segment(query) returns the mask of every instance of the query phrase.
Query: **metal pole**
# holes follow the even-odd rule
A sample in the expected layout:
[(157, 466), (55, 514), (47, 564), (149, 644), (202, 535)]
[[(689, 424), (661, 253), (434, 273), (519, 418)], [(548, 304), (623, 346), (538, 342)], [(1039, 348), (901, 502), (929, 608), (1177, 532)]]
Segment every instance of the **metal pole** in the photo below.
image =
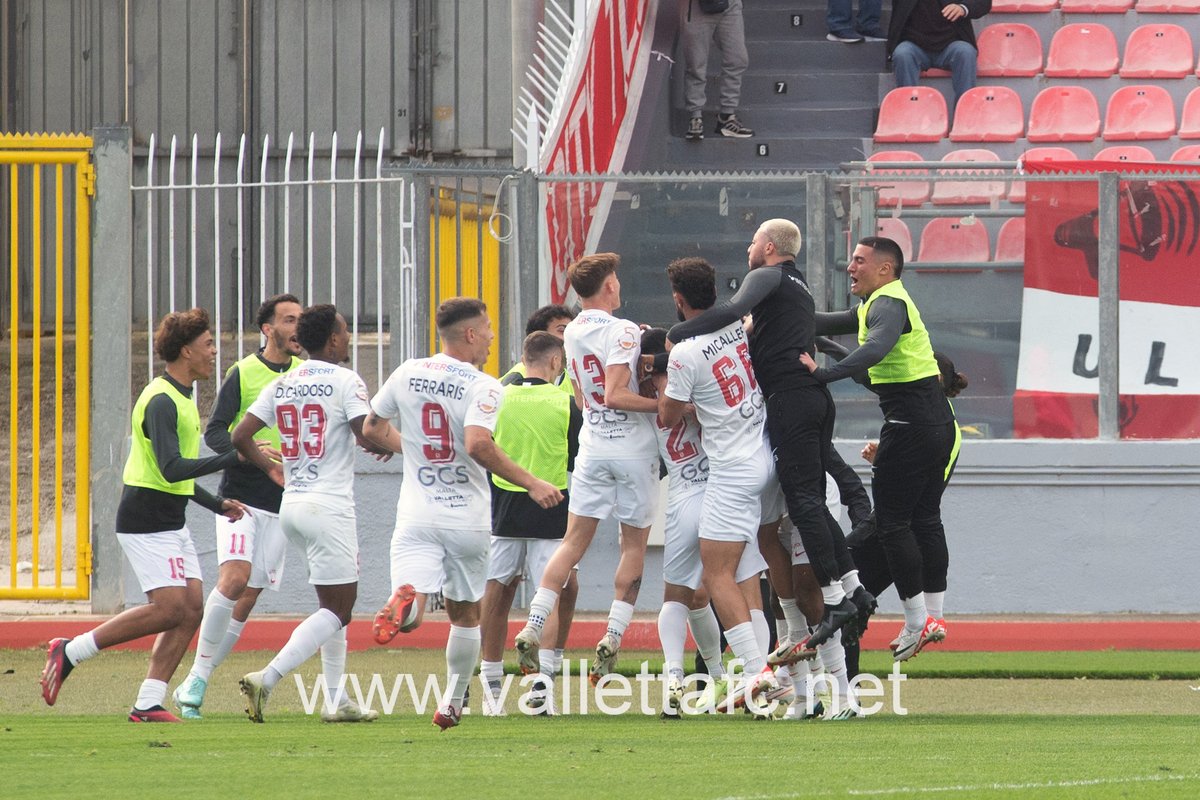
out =
[(509, 271), (510, 307), (519, 310), (509, 315), (507, 351), (513, 364), (519, 359), (523, 340), (525, 320), (538, 306), (538, 282), (542, 267), (539, 261), (539, 212), (537, 175), (529, 171), (523, 171), (515, 177), (509, 202), (515, 212), (512, 217), (512, 232), (515, 260)]
[(1104, 172), (1099, 175), (1098, 196), (1099, 322), (1098, 336), (1099, 350), (1099, 402), (1098, 406), (1099, 438), (1103, 440), (1118, 440), (1120, 436), (1119, 413), (1119, 230), (1120, 180), (1117, 172)]
[[(123, 555), (114, 533), (117, 508), (122, 489), (122, 475), (130, 421), (131, 352), (128, 345), (131, 335), (133, 242), (131, 187), (132, 155), (129, 127), (98, 127), (94, 133), (94, 154), (96, 173), (96, 196), (94, 210), (92, 274), (98, 278), (92, 281), (92, 341), (99, 343), (123, 343), (127, 346), (104, 347), (103, 367), (92, 371), (90, 442), (92, 574), (91, 608), (94, 614), (113, 614), (123, 609)], [(78, 347), (85, 346), (89, 331), (77, 330)], [(88, 514), (88, 508), (77, 508), (76, 514)], [(154, 202), (153, 195), (146, 193), (146, 203)]]
[(816, 310), (823, 311), (828, 310), (827, 295), (826, 211), (827, 177), (824, 173), (810, 173), (805, 176), (806, 192), (807, 237), (805, 243), (806, 255), (806, 274), (814, 297)]

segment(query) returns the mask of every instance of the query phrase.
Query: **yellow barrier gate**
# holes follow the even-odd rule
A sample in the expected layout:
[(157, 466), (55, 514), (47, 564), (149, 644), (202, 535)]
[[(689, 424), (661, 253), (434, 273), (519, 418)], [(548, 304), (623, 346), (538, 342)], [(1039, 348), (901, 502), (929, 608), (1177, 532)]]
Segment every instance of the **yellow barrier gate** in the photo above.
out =
[[(80, 135), (5, 135), (0, 135), (0, 181), (7, 184), (6, 226), (8, 242), (6, 359), (0, 354), (0, 373), (8, 375), (7, 454), (0, 444), (0, 463), (7, 463), (8, 491), (0, 495), (9, 527), (7, 558), (0, 554), (0, 599), (85, 599), (89, 597), (90, 553), (89, 439), (90, 435), (90, 202), (95, 189), (95, 172), (90, 160), (92, 138)], [(53, 457), (42, 439), (53, 424)], [(73, 320), (68, 318), (68, 295), (73, 292)], [(69, 212), (73, 239), (66, 235)], [(43, 534), (52, 526), (53, 543)]]

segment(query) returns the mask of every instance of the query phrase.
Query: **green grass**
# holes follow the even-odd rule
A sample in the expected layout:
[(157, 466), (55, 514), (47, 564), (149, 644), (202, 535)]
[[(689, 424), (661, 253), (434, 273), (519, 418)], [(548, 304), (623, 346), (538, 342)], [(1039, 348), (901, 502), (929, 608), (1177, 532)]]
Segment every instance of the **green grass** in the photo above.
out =
[[(394, 714), (367, 725), (326, 725), (302, 713), (299, 695), (291, 678), (275, 689), (264, 726), (246, 722), (236, 688), (237, 677), (266, 663), (271, 653), (235, 653), (213, 678), (202, 721), (176, 725), (132, 725), (123, 719), (147, 665), (145, 652), (108, 651), (71, 674), (54, 709), (42, 705), (37, 687), (42, 651), (0, 651), (0, 795), (4, 798), (105, 797), (121, 792), (140, 797), (305, 797), (368, 796), (464, 798), (752, 798), (949, 795), (958, 798), (1190, 798), (1200, 796), (1200, 695), (1188, 681), (1127, 679), (1138, 667), (1139, 654), (1077, 654), (1125, 677), (1124, 681), (919, 677), (917, 668), (967, 671), (970, 658), (994, 668), (1062, 675), (1084, 662), (1069, 654), (924, 654), (908, 666), (911, 679), (900, 685), (907, 716), (887, 714), (846, 722), (756, 722), (743, 715), (690, 718), (671, 723), (635, 713), (613, 718), (593, 713), (548, 719), (523, 717), (510, 698), (508, 718), (466, 717), (462, 726), (441, 734), (403, 699)], [(349, 668), (361, 676), (411, 672), (418, 680), (444, 669), (441, 652), (387, 650), (350, 653)], [(1155, 669), (1187, 669), (1196, 654), (1145, 653)], [(309, 686), (320, 665), (315, 658), (300, 671)]]

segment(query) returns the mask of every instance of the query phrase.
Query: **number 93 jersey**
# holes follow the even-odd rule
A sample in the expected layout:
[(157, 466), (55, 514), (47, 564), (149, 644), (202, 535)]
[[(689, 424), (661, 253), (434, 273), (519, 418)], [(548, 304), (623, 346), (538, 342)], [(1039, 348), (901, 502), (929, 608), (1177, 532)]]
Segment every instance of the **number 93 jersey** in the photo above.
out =
[(486, 470), (467, 454), (464, 427), (475, 426), (494, 431), (503, 391), (499, 381), (468, 364), (441, 353), (430, 358), (409, 359), (394, 371), (370, 403), (377, 416), (397, 421), (403, 441), (404, 473), (397, 508), (396, 528), (404, 526), (468, 531), (491, 530), (491, 496)]
[(356, 440), (349, 422), (356, 417), (365, 417), (369, 410), (367, 389), (361, 378), (348, 368), (320, 361), (308, 361), (267, 386), (246, 412), (265, 422), (275, 425), (279, 431), (285, 478), (285, 495), (298, 493), (331, 495), (343, 501), (353, 499), (354, 463)]
[(740, 463), (756, 455), (762, 445), (765, 417), (764, 401), (752, 368), (745, 332), (740, 320), (716, 332), (695, 337), (675, 345), (669, 353), (667, 395), (677, 401), (693, 403), (702, 429), (711, 470)]

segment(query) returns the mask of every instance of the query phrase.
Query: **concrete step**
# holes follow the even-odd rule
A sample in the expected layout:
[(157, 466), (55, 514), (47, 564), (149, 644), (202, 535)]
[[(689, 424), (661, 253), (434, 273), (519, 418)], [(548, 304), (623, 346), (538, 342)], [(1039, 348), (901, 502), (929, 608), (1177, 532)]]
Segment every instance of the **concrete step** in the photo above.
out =
[[(743, 14), (747, 41), (774, 42), (794, 40), (811, 41), (824, 40), (828, 31), (826, 24), (826, 7), (822, 5), (799, 7), (793, 4), (774, 6), (761, 6), (755, 5), (744, 7)], [(880, 21), (880, 29), (885, 32), (890, 18), (886, 7)]]
[[(823, 98), (844, 98), (848, 101), (860, 99), (878, 106), (878, 95), (881, 79), (890, 80), (886, 74), (875, 71), (823, 73), (815, 71), (806, 73), (798, 72), (784, 73), (777, 70), (756, 69), (753, 65), (743, 76), (741, 102), (743, 107), (762, 105), (786, 107), (795, 102)], [(709, 76), (706, 89), (706, 97), (715, 99), (720, 97), (719, 76)], [(778, 82), (784, 83), (784, 87), (777, 87)]]
[(731, 139), (708, 133), (703, 141), (694, 142), (683, 139), (681, 131), (679, 136), (670, 138), (660, 151), (660, 170), (700, 170), (727, 171), (731, 170), (784, 171), (815, 169), (831, 169), (843, 161), (865, 159), (869, 142), (859, 133), (849, 132), (842, 136), (800, 136), (789, 138), (761, 135), (748, 139)]

